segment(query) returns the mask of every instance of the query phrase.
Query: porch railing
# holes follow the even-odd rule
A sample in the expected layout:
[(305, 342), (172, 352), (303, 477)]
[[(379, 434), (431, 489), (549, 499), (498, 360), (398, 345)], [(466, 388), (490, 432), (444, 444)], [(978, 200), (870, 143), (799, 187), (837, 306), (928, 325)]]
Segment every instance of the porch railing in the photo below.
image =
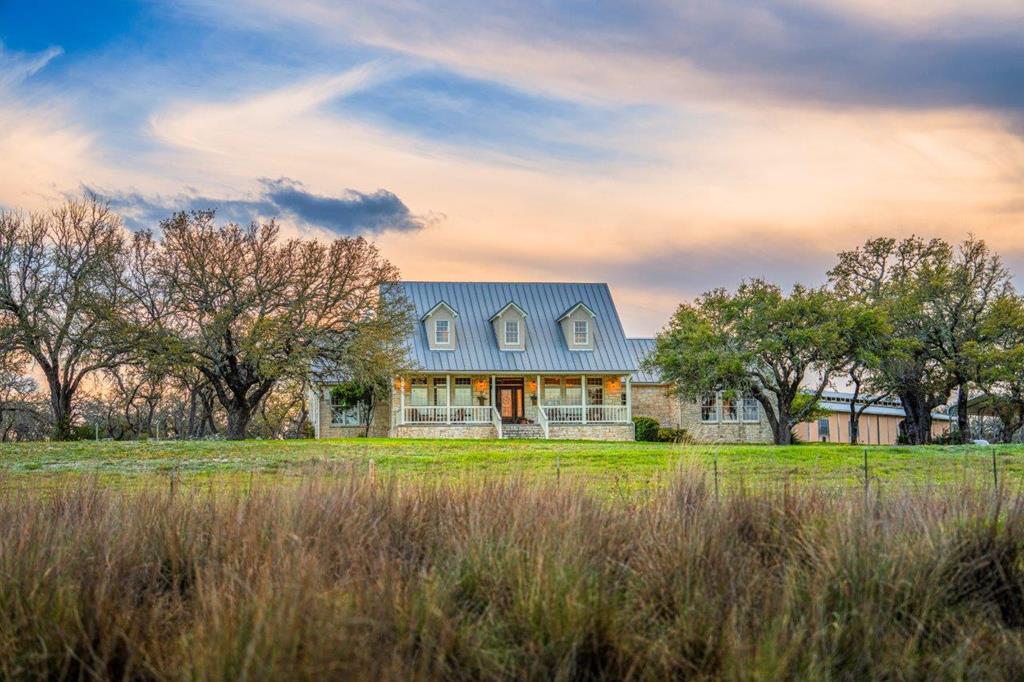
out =
[(621, 405), (589, 405), (585, 407), (581, 405), (568, 405), (566, 406), (545, 406), (541, 409), (546, 412), (546, 417), (549, 422), (570, 423), (624, 423), (629, 421), (629, 410), (627, 406)]
[(492, 406), (407, 406), (398, 412), (401, 423), (413, 424), (424, 423), (484, 424), (492, 422)]
[(550, 437), (549, 422), (547, 415), (544, 408), (538, 405), (537, 412), (537, 422), (543, 429), (544, 438), (547, 439)]

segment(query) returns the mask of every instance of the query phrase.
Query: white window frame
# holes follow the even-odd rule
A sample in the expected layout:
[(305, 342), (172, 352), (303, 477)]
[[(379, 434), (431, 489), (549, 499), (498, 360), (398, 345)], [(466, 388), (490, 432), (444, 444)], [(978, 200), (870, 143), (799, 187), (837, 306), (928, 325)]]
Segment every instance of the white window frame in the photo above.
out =
[[(741, 401), (741, 417), (743, 422), (748, 423), (755, 423), (760, 422), (760, 403), (756, 398), (749, 396), (744, 396)], [(753, 417), (748, 417), (747, 407), (752, 404), (753, 412)]]
[[(575, 320), (573, 326), (573, 340), (575, 345), (582, 346), (589, 345), (589, 320)], [(580, 332), (581, 326), (582, 324), (583, 340), (580, 340)]]
[[(520, 321), (515, 319), (512, 320), (505, 320), (504, 325), (504, 337), (505, 345), (512, 346), (521, 346), (521, 336)], [(509, 334), (510, 330), (515, 330), (515, 340), (511, 342)]]
[(453, 381), (453, 406), (464, 407), (472, 406), (473, 402), (473, 394), (472, 381), (471, 377), (455, 377)]
[[(716, 393), (711, 393), (701, 396), (698, 404), (700, 411), (700, 419), (701, 423), (718, 423), (719, 419), (719, 412), (718, 397)], [(705, 417), (705, 408), (709, 398), (711, 402), (711, 416)]]
[[(719, 420), (724, 423), (736, 423), (740, 421), (740, 412), (739, 399), (735, 396), (731, 398), (726, 398), (724, 394), (719, 394), (718, 398), (719, 408)], [(731, 416), (726, 409), (727, 402), (731, 409)]]
[[(434, 320), (434, 339), (435, 345), (450, 345), (451, 334), (450, 320)], [(444, 340), (441, 340), (440, 335), (442, 331), (442, 323), (443, 325)]]

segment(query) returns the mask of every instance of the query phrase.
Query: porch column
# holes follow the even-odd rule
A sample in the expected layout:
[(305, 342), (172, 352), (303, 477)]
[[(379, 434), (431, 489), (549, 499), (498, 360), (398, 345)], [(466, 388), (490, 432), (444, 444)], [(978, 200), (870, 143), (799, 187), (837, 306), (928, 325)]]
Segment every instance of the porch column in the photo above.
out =
[(587, 425), (587, 380), (586, 375), (581, 375), (581, 399), (582, 423)]
[(451, 424), (451, 385), (450, 387), (451, 379), (451, 374), (446, 375), (446, 421), (447, 424)]
[(536, 375), (536, 400), (538, 411), (542, 408), (542, 403), (541, 398), (542, 394), (541, 375)]
[(626, 406), (627, 412), (626, 419), (627, 423), (632, 421), (632, 414), (631, 407), (632, 403), (631, 390), (631, 375), (627, 376), (625, 381), (626, 399)]
[(490, 403), (492, 408), (496, 408), (496, 395), (495, 386), (496, 380), (495, 375), (491, 375), (490, 384)]
[(399, 424), (404, 424), (405, 420), (405, 380), (403, 375), (399, 380), (400, 388), (399, 386), (400, 394), (400, 405), (399, 418), (398, 420)]

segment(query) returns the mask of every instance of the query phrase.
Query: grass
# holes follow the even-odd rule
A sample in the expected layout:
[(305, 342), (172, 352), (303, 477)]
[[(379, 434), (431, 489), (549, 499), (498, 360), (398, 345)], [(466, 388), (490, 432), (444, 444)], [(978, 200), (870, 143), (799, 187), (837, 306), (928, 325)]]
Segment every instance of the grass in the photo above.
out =
[(721, 497), (704, 469), (677, 469), (640, 504), (617, 502), (585, 486), (527, 476), (471, 476), (459, 481), (384, 476), (321, 464), (284, 486), (260, 479), (250, 488), (121, 491), (83, 477), (43, 495), (7, 487), (0, 490), (0, 678), (9, 679), (577, 679), (1020, 679), (1024, 674), (1024, 498), (1002, 486), (995, 491), (969, 485), (892, 493), (824, 490), (811, 483), (771, 486), (728, 482)]
[[(9, 486), (53, 487), (86, 475), (117, 486), (134, 487), (165, 483), (172, 475), (183, 485), (223, 482), (248, 484), (253, 477), (289, 478), (321, 464), (367, 470), (372, 462), (376, 472), (418, 479), (455, 479), (479, 474), (516, 475), (547, 481), (559, 475), (606, 489), (634, 491), (663, 486), (667, 477), (682, 463), (718, 472), (721, 481), (774, 482), (810, 482), (833, 489), (863, 485), (863, 447), (818, 444), (784, 447), (745, 445), (726, 446), (548, 441), (498, 441), (357, 439), (314, 441), (183, 442), (179, 441), (36, 443), (0, 445), (0, 474)], [(905, 447), (867, 446), (870, 478), (878, 485), (913, 486), (950, 485), (968, 480), (992, 482), (992, 447)], [(1024, 446), (995, 446), (998, 476), (1016, 487), (1024, 481)]]

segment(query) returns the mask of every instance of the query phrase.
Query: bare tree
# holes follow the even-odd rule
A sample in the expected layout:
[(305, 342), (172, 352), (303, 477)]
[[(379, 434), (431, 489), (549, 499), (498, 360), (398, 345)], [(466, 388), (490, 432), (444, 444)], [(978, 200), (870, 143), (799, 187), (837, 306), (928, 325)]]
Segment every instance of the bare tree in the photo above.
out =
[(179, 366), (192, 367), (204, 377), (227, 414), (227, 436), (233, 439), (244, 438), (251, 418), (265, 396), (282, 380), (305, 381), (315, 360), (331, 360), (342, 353), (332, 351), (358, 335), (362, 327), (392, 312), (387, 293), (399, 276), (396, 269), (380, 255), (376, 247), (362, 238), (339, 238), (327, 245), (315, 240), (281, 240), (275, 222), (243, 228), (233, 224), (216, 226), (213, 211), (179, 213), (161, 224), (162, 238), (158, 240), (149, 232), (135, 237), (130, 276), (141, 308), (148, 312), (153, 324), (148, 335), (148, 347)]
[(0, 212), (0, 335), (16, 350), (32, 358), (46, 379), (53, 418), (53, 438), (60, 440), (70, 437), (75, 396), (85, 379), (96, 372), (117, 366), (134, 346), (121, 313), (127, 302), (121, 276), (125, 252), (125, 241), (120, 219), (104, 204), (92, 199), (81, 201), (70, 200), (52, 211), (41, 213)]

